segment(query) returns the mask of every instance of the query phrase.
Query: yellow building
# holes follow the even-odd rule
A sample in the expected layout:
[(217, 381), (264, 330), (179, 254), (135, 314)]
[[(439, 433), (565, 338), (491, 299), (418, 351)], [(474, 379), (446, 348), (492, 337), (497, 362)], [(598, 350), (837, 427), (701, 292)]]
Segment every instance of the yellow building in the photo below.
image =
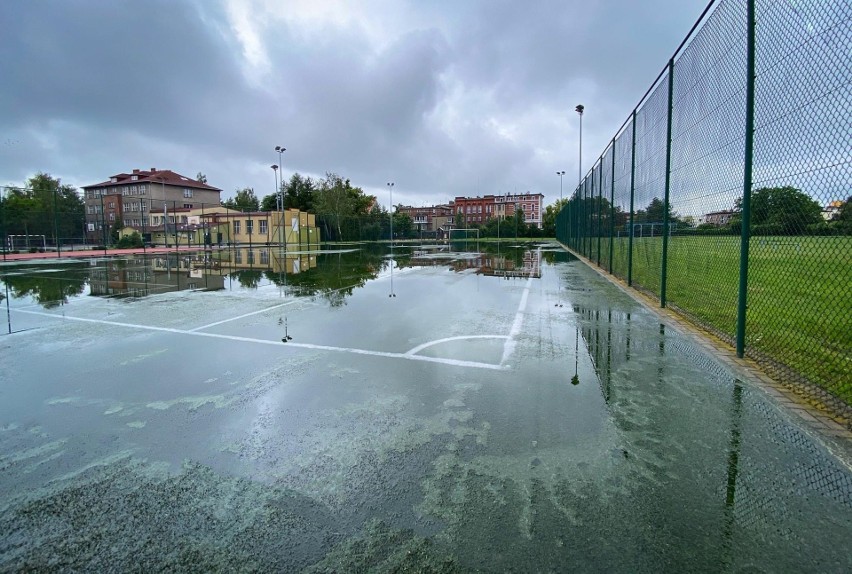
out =
[(321, 240), (320, 231), (316, 226), (315, 215), (290, 208), (281, 212), (273, 211), (242, 212), (220, 206), (200, 208), (182, 208), (151, 215), (152, 225), (145, 228), (126, 227), (119, 232), (122, 237), (138, 231), (146, 243), (155, 246), (187, 246), (191, 247), (256, 245), (317, 246)]

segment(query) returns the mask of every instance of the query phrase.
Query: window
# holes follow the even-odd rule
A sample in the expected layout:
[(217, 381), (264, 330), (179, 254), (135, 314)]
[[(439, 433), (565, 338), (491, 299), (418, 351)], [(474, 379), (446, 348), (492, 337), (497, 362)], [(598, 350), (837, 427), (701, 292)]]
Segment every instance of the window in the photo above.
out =
[(248, 250), (247, 253), (247, 263), (249, 264), (253, 264), (255, 263), (254, 250)]
[(111, 221), (115, 221), (115, 215), (114, 213), (110, 213), (109, 216), (109, 220)]
[(137, 181), (138, 179), (138, 175), (132, 175), (131, 178), (132, 181)]
[(147, 202), (143, 200), (143, 201), (140, 202), (140, 205), (141, 211), (145, 211), (147, 208)]
[(138, 186), (139, 193), (143, 195), (146, 194), (147, 186), (143, 184)]
[(180, 222), (184, 224), (188, 223), (188, 217), (186, 216), (181, 216), (180, 218)]
[(233, 223), (233, 231), (235, 235), (239, 234), (241, 233), (240, 228), (240, 221), (238, 220), (234, 220)]
[(147, 217), (143, 217), (142, 220), (142, 225), (145, 226), (149, 225), (149, 218)]
[(246, 222), (246, 233), (248, 234), (252, 234), (253, 232), (253, 220), (251, 219), (247, 219)]
[(109, 201), (108, 207), (111, 209), (115, 209), (115, 203), (116, 202), (112, 201), (110, 203)]
[(193, 196), (193, 190), (188, 188), (184, 188), (183, 191), (183, 197), (186, 198), (192, 198)]
[(269, 252), (266, 250), (261, 250), (260, 253), (260, 263), (263, 264), (269, 264)]
[(235, 263), (237, 264), (241, 264), (242, 262), (242, 252), (239, 248), (234, 251), (235, 257)]
[(128, 227), (131, 223), (129, 222), (132, 220), (125, 218), (123, 221), (124, 226)]
[(266, 234), (267, 232), (267, 221), (265, 220), (260, 220), (259, 223), (259, 233), (262, 234)]
[(187, 203), (183, 204), (184, 209), (185, 208), (190, 209), (192, 208), (192, 204), (188, 204)]

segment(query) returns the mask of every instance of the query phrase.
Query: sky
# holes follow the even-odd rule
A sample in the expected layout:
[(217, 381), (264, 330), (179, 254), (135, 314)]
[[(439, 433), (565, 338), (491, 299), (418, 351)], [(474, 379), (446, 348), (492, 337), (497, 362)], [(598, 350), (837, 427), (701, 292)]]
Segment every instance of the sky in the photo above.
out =
[(0, 2), (0, 79), (0, 185), (20, 185), (40, 170), (79, 188), (137, 168), (169, 169), (193, 178), (200, 171), (229, 198), (239, 188), (252, 187), (260, 198), (275, 191), (276, 144), (286, 147), (281, 166), (286, 179), (295, 172), (317, 178), (336, 172), (389, 206), (388, 182), (394, 182), (392, 203), (410, 205), (445, 203), (454, 197), (517, 192), (544, 193), (546, 205), (560, 198), (560, 176), (566, 198), (578, 183), (580, 118), (573, 109), (583, 103), (583, 171), (588, 170), (676, 49), (706, 5), (705, 0), (412, 1), (270, 0), (13, 0)]

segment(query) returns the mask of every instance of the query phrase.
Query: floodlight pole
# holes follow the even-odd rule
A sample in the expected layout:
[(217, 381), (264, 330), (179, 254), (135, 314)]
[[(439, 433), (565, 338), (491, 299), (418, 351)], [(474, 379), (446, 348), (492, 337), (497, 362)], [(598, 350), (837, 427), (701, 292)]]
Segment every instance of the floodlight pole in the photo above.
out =
[[(279, 246), (283, 243), (286, 252), (286, 234), (284, 234), (283, 225), (283, 197), (281, 188), (283, 187), (283, 170), (282, 153), (287, 149), (283, 146), (276, 146), (274, 150), (278, 152), (279, 157), (279, 161), (278, 165), (282, 167), (280, 184), (276, 183), (277, 187), (276, 191), (277, 205), (279, 213)], [(283, 236), (285, 240), (281, 240)]]
[(278, 193), (279, 187), (278, 176), (278, 172), (279, 166), (274, 164), (270, 167), (274, 172), (275, 179), (276, 193), (277, 207), (279, 218), (279, 226), (278, 224), (279, 232), (279, 248), (281, 244), (281, 230), (282, 222), (280, 208), (280, 194)]
[(561, 171), (557, 171), (556, 173), (560, 178), (560, 202), (562, 201), (563, 197), (563, 176), (567, 173), (563, 170)]
[(393, 210), (392, 191), (395, 184), (394, 182), (388, 182), (387, 185), (389, 190), (390, 198), (390, 244), (391, 256), (390, 260), (391, 272), (391, 293), (388, 297), (395, 297), (393, 290), (393, 271), (394, 263), (393, 252), (393, 243), (394, 239), (393, 234)]

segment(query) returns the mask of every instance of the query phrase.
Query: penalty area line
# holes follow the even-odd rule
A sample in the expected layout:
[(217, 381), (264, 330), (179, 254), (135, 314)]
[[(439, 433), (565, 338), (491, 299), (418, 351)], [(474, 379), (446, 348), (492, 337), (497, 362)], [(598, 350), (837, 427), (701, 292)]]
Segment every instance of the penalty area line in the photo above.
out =
[(501, 364), (495, 364), (424, 356), (405, 353), (386, 352), (306, 343), (296, 343), (290, 342), (285, 345), (279, 341), (196, 331), (119, 322), (52, 314), (34, 311), (14, 310), (16, 312), (46, 317), (56, 319), (123, 327), (140, 330), (144, 330), (218, 339), (277, 346), (346, 353), (442, 364), (452, 366), (493, 370), (505, 370)]

